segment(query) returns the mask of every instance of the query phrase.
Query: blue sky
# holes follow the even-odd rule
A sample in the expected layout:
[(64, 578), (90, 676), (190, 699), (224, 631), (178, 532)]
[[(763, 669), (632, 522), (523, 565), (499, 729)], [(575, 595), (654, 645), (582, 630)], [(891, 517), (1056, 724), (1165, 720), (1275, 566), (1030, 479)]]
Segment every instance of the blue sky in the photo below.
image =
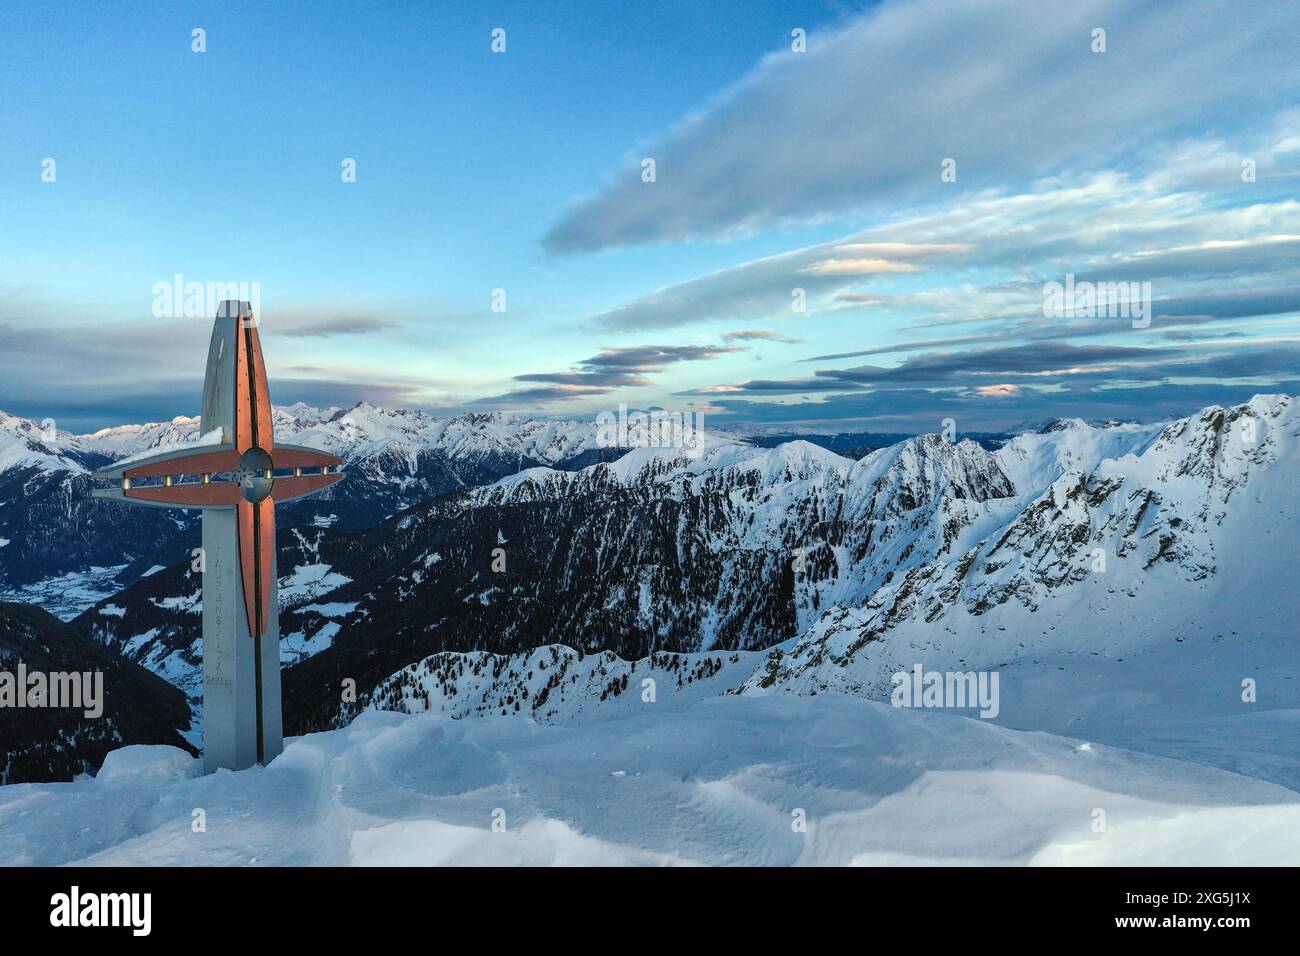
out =
[[(1084, 2), (1056, 11), (1032, 2), (907, 0), (876, 5), (826, 2), (478, 3), (53, 5), (9, 2), (0, 11), (0, 409), (79, 430), (196, 412), (210, 318), (154, 315), (157, 282), (257, 282), (274, 400), (348, 406), (360, 399), (445, 412), (494, 409), (573, 418), (628, 405), (705, 410), (707, 421), (933, 431), (948, 416), (963, 430), (987, 430), (1060, 415), (1154, 419), (1267, 391), (1300, 391), (1300, 60), (1300, 15), (1293, 6)], [(1150, 283), (1154, 317), (1145, 329), (1113, 317), (1043, 315), (1044, 284), (1070, 275), (1097, 282)], [(343, 159), (356, 160), (357, 182), (341, 181)], [(206, 30), (206, 53), (191, 51), (193, 29)], [(492, 52), (492, 29), (505, 29), (506, 52)], [(642, 181), (642, 159), (655, 159), (655, 182)], [(506, 312), (492, 311), (493, 289), (505, 289)], [(792, 50), (793, 29), (806, 30), (806, 51)], [(955, 159), (956, 181), (941, 178), (943, 160)]]

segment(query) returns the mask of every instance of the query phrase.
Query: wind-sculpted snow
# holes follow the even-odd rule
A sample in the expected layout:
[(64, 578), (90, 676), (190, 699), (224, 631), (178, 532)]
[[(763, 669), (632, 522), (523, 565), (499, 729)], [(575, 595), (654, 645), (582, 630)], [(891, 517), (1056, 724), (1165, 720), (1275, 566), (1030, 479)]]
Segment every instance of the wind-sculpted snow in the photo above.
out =
[[(99, 778), (68, 784), (26, 784), (0, 788), (0, 865), (575, 865), (764, 865), (1013, 864), (1280, 865), (1294, 863), (1300, 848), (1300, 805), (1294, 792), (1276, 784), (1196, 763), (1042, 733), (1014, 731), (981, 722), (831, 695), (814, 699), (783, 695), (777, 698), (713, 697), (675, 708), (649, 703), (620, 717), (541, 724), (519, 717), (454, 720), (441, 713), (401, 714), (368, 710), (347, 728), (287, 740), (284, 752), (267, 767), (197, 777), (197, 762), (170, 747), (127, 748), (111, 753)], [(1280, 741), (1295, 730), (1294, 715), (1280, 714), (1267, 740)], [(192, 807), (204, 808), (206, 831), (192, 832)], [(1098, 807), (1105, 811), (1105, 829), (1096, 828)]]

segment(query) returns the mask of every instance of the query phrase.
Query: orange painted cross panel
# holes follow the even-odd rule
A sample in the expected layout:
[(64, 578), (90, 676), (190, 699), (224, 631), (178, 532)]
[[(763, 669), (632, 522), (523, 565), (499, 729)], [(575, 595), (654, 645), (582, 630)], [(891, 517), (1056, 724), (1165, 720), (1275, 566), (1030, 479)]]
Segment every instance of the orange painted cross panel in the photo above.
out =
[(260, 636), (268, 630), (272, 590), (275, 585), (275, 546), (274, 501), (269, 497), (258, 503), (241, 501), (238, 508), (238, 530), (241, 574), (249, 629), (253, 635)]
[(274, 448), (272, 417), (272, 408), (269, 396), (269, 388), (257, 325), (250, 325), (244, 330), (246, 339), (249, 345), (249, 358), (253, 373), (253, 403), (252, 416), (256, 422), (257, 443), (263, 449), (269, 452)]
[(293, 449), (281, 447), (273, 455), (274, 464), (276, 469), (301, 467), (306, 468), (318, 468), (322, 466), (337, 467), (343, 463), (339, 457), (323, 452), (313, 450)]
[(238, 484), (231, 482), (221, 482), (206, 484), (192, 482), (170, 486), (153, 486), (125, 489), (123, 493), (124, 497), (153, 502), (174, 504), (179, 507), (233, 506), (245, 500)]
[(320, 474), (275, 478), (272, 495), (277, 502), (286, 501), (309, 494), (329, 486), (342, 479), (343, 475), (337, 472), (323, 475)]
[(129, 468), (123, 473), (128, 477), (159, 477), (171, 475), (213, 473), (239, 470), (239, 453), (232, 451), (219, 452), (201, 452), (135, 468)]
[[(236, 333), (235, 390), (234, 429), (235, 433), (234, 440), (236, 450), (241, 454), (253, 446), (251, 409), (252, 399), (248, 354), (242, 328), (237, 328)], [(235, 322), (241, 321), (236, 317)]]

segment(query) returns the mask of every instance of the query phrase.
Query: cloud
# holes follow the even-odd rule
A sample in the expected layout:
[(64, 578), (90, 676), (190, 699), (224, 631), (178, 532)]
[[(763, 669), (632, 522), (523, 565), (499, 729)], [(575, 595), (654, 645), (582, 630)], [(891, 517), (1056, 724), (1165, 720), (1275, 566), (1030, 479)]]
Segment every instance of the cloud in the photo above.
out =
[[(747, 262), (666, 287), (593, 317), (592, 322), (602, 328), (619, 331), (672, 328), (710, 320), (733, 318), (749, 319), (787, 317), (795, 314), (796, 303), (849, 291), (862, 271), (851, 268), (841, 272), (833, 268), (816, 268), (836, 261), (840, 250), (852, 247), (838, 241), (814, 245)], [(887, 244), (892, 259), (877, 258), (891, 267), (875, 269), (877, 275), (917, 271), (934, 260), (969, 251), (970, 245), (951, 243), (912, 243), (896, 241)]]
[(848, 242), (833, 246), (836, 257), (815, 262), (798, 270), (803, 274), (823, 276), (859, 276), (917, 272), (922, 268), (911, 260), (971, 252), (975, 246), (968, 244), (932, 244), (893, 242)]
[(327, 337), (339, 335), (352, 335), (383, 331), (397, 327), (397, 323), (390, 320), (371, 317), (335, 317), (297, 322), (291, 320), (269, 323), (268, 333), (293, 337)]
[(792, 380), (751, 380), (743, 383), (709, 386), (686, 390), (676, 393), (680, 395), (718, 395), (748, 393), (797, 393), (850, 390), (860, 387), (853, 382), (823, 378), (807, 378)]
[(879, 293), (862, 293), (842, 292), (836, 294), (833, 298), (837, 301), (866, 305), (885, 303), (890, 301), (895, 297)]
[[(88, 431), (125, 422), (166, 421), (178, 414), (197, 415), (202, 399), (202, 381), (213, 321), (207, 318), (142, 319), (114, 316), (92, 321), (75, 320), (63, 323), (0, 320), (0, 382), (4, 385), (0, 409), (31, 418), (53, 417), (65, 428)], [(317, 405), (351, 405), (363, 398), (387, 405), (418, 404), (428, 383), (377, 375), (372, 369), (328, 368), (312, 363), (281, 366), (275, 362), (276, 348), (266, 345), (272, 398), (278, 405), (302, 401)], [(260, 328), (268, 340), (298, 326), (278, 317)], [(43, 316), (47, 306), (24, 304), (17, 309), (21, 314)]]
[(646, 345), (606, 349), (594, 357), (582, 361), (578, 365), (593, 369), (631, 369), (644, 372), (660, 372), (666, 365), (678, 362), (714, 359), (724, 354), (743, 351), (743, 347), (731, 346), (667, 346)]
[(856, 258), (854, 259), (831, 259), (819, 261), (801, 269), (800, 272), (813, 275), (844, 275), (853, 276), (913, 272), (918, 271), (919, 267), (910, 263), (893, 262), (883, 259), (872, 259)]
[(363, 400), (388, 408), (417, 407), (423, 404), (424, 390), (420, 385), (358, 378), (337, 379), (327, 378), (275, 378), (270, 383), (274, 404), (289, 405), (299, 402), (322, 408), (336, 407), (348, 408)]
[(1120, 387), (1069, 389), (1042, 391), (1022, 387), (1018, 393), (991, 400), (971, 388), (938, 392), (907, 388), (825, 395), (809, 402), (769, 401), (743, 397), (714, 399), (713, 421), (717, 425), (734, 423), (767, 424), (787, 430), (802, 427), (911, 434), (942, 431), (944, 418), (955, 419), (959, 434), (1021, 430), (1052, 419), (1079, 417), (1095, 420), (1126, 420), (1159, 421), (1185, 416), (1206, 406), (1243, 403), (1262, 391), (1300, 394), (1300, 377), (1291, 376), (1265, 388), (1255, 383), (1179, 382)]
[(959, 351), (936, 351), (909, 358), (892, 368), (866, 365), (843, 369), (817, 369), (815, 377), (785, 380), (760, 380), (696, 388), (681, 394), (797, 393), (819, 391), (841, 391), (868, 386), (875, 388), (942, 388), (956, 385), (976, 389), (987, 385), (988, 377), (1000, 379), (996, 387), (1006, 388), (1009, 376), (1038, 381), (1040, 385), (1082, 375), (1112, 374), (1122, 369), (1124, 375), (1150, 376), (1142, 368), (1162, 366), (1182, 360), (1184, 353), (1179, 347), (1146, 348), (1108, 345), (1076, 345), (1056, 341), (1008, 347)]
[[(853, 392), (872, 395), (874, 401), (891, 392), (904, 394), (927, 414), (950, 405), (953, 394), (982, 399), (1007, 399), (1068, 393), (1077, 396), (1143, 384), (1147, 389), (1173, 383), (1218, 382), (1226, 389), (1285, 390), (1300, 378), (1300, 339), (1284, 336), (1273, 339), (1225, 339), (1161, 347), (1134, 347), (1103, 345), (1078, 346), (1057, 341), (1011, 347), (953, 352), (938, 351), (916, 356), (891, 369), (867, 365), (841, 370), (817, 370), (815, 379), (765, 380), (700, 387), (680, 394), (710, 395), (726, 406), (725, 398), (772, 394), (837, 393), (841, 397), (823, 401), (823, 413), (840, 406), (840, 398)], [(759, 412), (758, 406), (744, 405), (745, 410)], [(727, 405), (735, 413), (743, 406)]]
[[(1062, 170), (1084, 142), (1093, 157), (1143, 154), (1201, 116), (1237, 117), (1293, 104), (1300, 89), (1300, 61), (1294, 55), (1294, 12), (1288, 5), (1257, 0), (1231, 5), (1201, 0), (1171, 6), (1120, 0), (1043, 4), (1036, 0), (896, 0), (884, 3), (840, 28), (810, 35), (807, 53), (771, 53), (746, 77), (645, 148), (632, 153), (599, 191), (576, 202), (542, 240), (549, 252), (564, 254), (703, 237), (726, 238), (779, 224), (840, 218), (882, 201), (943, 201)], [(639, 176), (642, 156), (656, 158), (657, 180), (646, 184)], [(940, 182), (940, 163), (947, 157), (957, 161), (957, 182)], [(1106, 27), (1106, 53), (1092, 53), (1092, 29)]]
[(576, 369), (558, 372), (524, 373), (513, 377), (515, 381), (550, 383), (542, 386), (520, 389), (475, 400), (471, 405), (517, 405), (588, 397), (607, 393), (619, 388), (645, 386), (654, 384), (647, 374), (662, 372), (668, 365), (682, 362), (712, 360), (727, 354), (746, 350), (744, 346), (729, 345), (715, 346), (676, 346), (643, 345), (605, 349), (596, 355), (576, 363)]
[(504, 394), (474, 400), (469, 404), (480, 405), (507, 406), (549, 402), (601, 395), (613, 391), (612, 387), (601, 385), (587, 385), (574, 383), (512, 390)]
[[(1121, 172), (1093, 172), (1074, 185), (1037, 184), (1032, 191), (1005, 196), (974, 196), (939, 210), (900, 210), (893, 220), (843, 238), (744, 262), (661, 288), (592, 317), (593, 325), (615, 331), (670, 328), (727, 319), (753, 322), (801, 316), (815, 317), (868, 308), (894, 316), (911, 313), (928, 324), (1022, 318), (1041, 311), (1042, 283), (1073, 273), (1077, 281), (1152, 281), (1158, 300), (1187, 294), (1188, 283), (1218, 281), (1217, 289), (1193, 289), (1195, 296), (1247, 294), (1224, 284), (1260, 286), (1266, 276), (1281, 292), (1300, 275), (1300, 203), (1290, 196), (1259, 197), (1247, 206), (1226, 205), (1219, 195), (1195, 191), (1164, 192), (1156, 173), (1139, 179)], [(899, 266), (916, 266), (924, 280), (905, 289), (877, 288), (904, 273)], [(967, 273), (990, 277), (982, 286), (953, 285), (954, 278)], [(892, 264), (887, 269), (861, 269), (859, 260), (878, 261)]]
[(1089, 372), (1114, 371), (1118, 366), (1163, 361), (1179, 353), (1173, 348), (1158, 349), (1102, 345), (1079, 346), (1063, 342), (1045, 342), (1018, 346), (951, 352), (934, 352), (908, 358), (896, 367), (888, 368), (866, 365), (845, 369), (816, 371), (815, 375), (845, 382), (884, 384), (904, 382), (910, 384), (945, 384), (958, 375), (1005, 377), (1009, 375), (1057, 378)]
[(759, 340), (775, 341), (787, 344), (797, 344), (804, 343), (803, 339), (789, 336), (775, 331), (754, 329), (756, 330), (742, 330), (725, 333), (721, 336), (724, 342)]
[(1192, 244), (1163, 249), (1144, 249), (1089, 263), (1074, 276), (1076, 281), (1155, 281), (1193, 276), (1200, 278), (1231, 278), (1273, 272), (1297, 272), (1297, 264), (1300, 260), (1300, 236), (1282, 235), (1246, 238), (1203, 239)]
[(877, 257), (900, 260), (908, 260), (960, 253), (967, 253), (975, 250), (975, 245), (968, 243), (921, 243), (894, 241), (890, 242), (875, 242), (852, 241), (836, 244), (834, 248), (837, 253), (849, 255)]
[[(979, 197), (935, 211), (901, 211), (894, 220), (844, 238), (746, 262), (662, 288), (593, 317), (596, 324), (611, 329), (666, 328), (725, 319), (780, 319), (795, 316), (795, 290), (806, 309), (803, 318), (827, 317), (871, 308), (874, 316), (869, 347), (813, 357), (811, 361), (967, 344), (1109, 334), (1114, 330), (1096, 321), (1065, 325), (1042, 317), (1043, 284), (1073, 274), (1078, 282), (1152, 281), (1157, 326), (1300, 312), (1300, 203), (1289, 197), (1262, 198), (1245, 206), (1226, 205), (1215, 195), (1193, 191), (1165, 194), (1157, 185), (1158, 175), (1135, 179), (1121, 172), (1093, 173), (1074, 185), (1040, 184), (1033, 193)], [(808, 268), (864, 254), (924, 267), (923, 281), (889, 292), (863, 290), (863, 285), (890, 275), (813, 274)], [(890, 346), (880, 341), (901, 319), (933, 333)], [(939, 337), (932, 331), (951, 324), (975, 326), (969, 334)], [(984, 284), (960, 281), (978, 275)]]
[[(191, 322), (194, 327), (142, 322), (113, 325), (114, 335), (105, 335), (102, 327), (77, 326), (36, 329), (0, 323), (0, 380), (5, 386), (0, 409), (38, 421), (52, 416), (63, 429), (85, 432), (112, 425), (169, 420), (178, 414), (193, 415), (200, 413), (205, 358), (211, 333), (210, 324)], [(287, 376), (270, 371), (272, 400), (284, 406), (299, 401), (318, 406), (350, 406), (362, 398), (392, 407), (417, 403), (423, 393), (416, 383), (381, 381), (353, 371), (328, 370), (317, 367), (297, 366), (285, 369)]]
[[(1284, 315), (1300, 312), (1300, 287), (1220, 292), (1206, 292), (1154, 301), (1152, 305), (1153, 327), (1167, 338), (1189, 340), (1208, 336), (1221, 337), (1231, 334), (1216, 330), (1207, 330), (1197, 334), (1187, 332), (1175, 334), (1174, 329), (1209, 325), (1224, 320)], [(1118, 329), (1113, 320), (1104, 318), (1067, 321), (1055, 318), (1034, 317), (1000, 324), (993, 330), (978, 334), (912, 340), (846, 352), (824, 354), (798, 360), (803, 363), (902, 353), (1015, 340), (1073, 339), (1114, 335)], [(1027, 312), (1038, 303), (1031, 301), (1026, 306)]]

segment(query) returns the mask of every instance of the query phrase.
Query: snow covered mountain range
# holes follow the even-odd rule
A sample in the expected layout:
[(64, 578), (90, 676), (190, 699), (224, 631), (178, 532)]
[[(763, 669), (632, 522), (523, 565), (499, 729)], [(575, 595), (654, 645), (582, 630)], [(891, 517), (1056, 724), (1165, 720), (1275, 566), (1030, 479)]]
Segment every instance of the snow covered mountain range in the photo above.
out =
[(943, 520), (951, 532), (944, 547), (870, 595), (820, 617), (792, 646), (772, 655), (762, 675), (751, 678), (748, 688), (776, 682), (806, 690), (835, 688), (881, 695), (900, 662), (908, 662), (923, 650), (937, 664), (994, 666), (1000, 661), (1064, 647), (1082, 653), (1124, 656), (1165, 640), (1217, 640), (1247, 632), (1269, 639), (1292, 643), (1297, 612), (1295, 539), (1300, 527), (1295, 488), (1300, 474), (1300, 418), (1294, 398), (1260, 395), (1247, 404), (1228, 409), (1212, 408), (1162, 427), (1124, 426), (1096, 430), (1076, 421), (1012, 440), (990, 458), (1017, 490), (1011, 500), (965, 501)]
[[(927, 435), (849, 462), (796, 443), (769, 451), (720, 446), (694, 462), (644, 450), (574, 475), (537, 470), (477, 490), (403, 519), (393, 533), (413, 531), (410, 545), (394, 544), (401, 557), (340, 591), (348, 606), (329, 652), (288, 674), (295, 685), (318, 667), (362, 668), (348, 654), (350, 629), (374, 655), (379, 633), (410, 634), (390, 609), (407, 600), (431, 609), (434, 639), (506, 653), (488, 665), (480, 655), (433, 654), (377, 684), (373, 704), (408, 711), (532, 713), (544, 721), (568, 715), (552, 701), (559, 664), (578, 687), (617, 697), (611, 685), (638, 658), (668, 650), (663, 666), (690, 671), (705, 659), (728, 674), (732, 694), (844, 692), (887, 700), (894, 675), (923, 660), (928, 669), (970, 671), (1061, 657), (1058, 670), (1085, 669), (1099, 658), (1120, 661), (1164, 645), (1184, 645), (1185, 658), (1202, 659), (1205, 646), (1251, 639), (1295, 659), (1296, 561), (1292, 548), (1300, 523), (1294, 489), (1300, 470), (1300, 413), (1288, 396), (1262, 396), (1232, 409), (1213, 408), (1165, 425), (1095, 427), (1073, 420), (1015, 438), (996, 452)], [(530, 563), (522, 574), (501, 573), (493, 590), (484, 553), (494, 526), (508, 549), (515, 534), (545, 543), (539, 554), (524, 541), (507, 552)], [(545, 674), (533, 651), (509, 651), (518, 633), (618, 656), (575, 661), (564, 651)], [(467, 559), (461, 541), (431, 549), (426, 519), (445, 527), (476, 528), (479, 551)], [(535, 532), (512, 527), (510, 507), (522, 505)], [(513, 610), (509, 619), (485, 611), (499, 601)], [(1230, 680), (1218, 695), (1231, 700), (1240, 688)], [(603, 513), (583, 503), (594, 498), (608, 503)], [(448, 576), (460, 585), (444, 598)]]
[[(373, 526), (385, 517), (438, 494), (494, 480), (528, 466), (577, 467), (618, 454), (597, 446), (595, 423), (544, 421), (494, 413), (437, 418), (416, 411), (388, 410), (363, 402), (350, 409), (317, 409), (301, 404), (273, 410), (276, 438), (333, 452), (344, 459), (349, 479), (319, 495), (289, 504), (277, 512), (281, 527), (315, 524), (353, 530)], [(108, 428), (89, 435), (76, 435), (0, 412), (0, 541), (17, 542), (19, 547), (0, 545), (0, 592), (98, 569), (123, 569), (117, 582), (130, 582), (157, 564), (173, 564), (198, 543), (197, 514), (107, 505), (90, 501), (91, 472), (114, 460), (199, 439), (199, 417), (177, 417), (169, 422)]]
[[(852, 461), (802, 441), (762, 448), (720, 439), (695, 457), (669, 449), (640, 449), (574, 472), (541, 466), (415, 505), (368, 530), (300, 529), (279, 537), (286, 725), (296, 732), (339, 725), (367, 705), (561, 719), (601, 698), (621, 697), (608, 683), (650, 655), (675, 674), (726, 671), (716, 691), (760, 696), (781, 688), (809, 694), (834, 690), (887, 699), (891, 675), (920, 661), (943, 670), (987, 669), (1065, 656), (1064, 670), (1093, 658), (1117, 660), (1169, 642), (1191, 647), (1249, 637), (1292, 647), (1300, 413), (1290, 396), (1260, 396), (1243, 406), (1208, 409), (1169, 424), (1096, 426), (1069, 420), (1012, 439), (996, 450), (928, 435), (907, 440)], [(160, 570), (83, 613), (73, 625), (195, 692), (199, 659), (197, 581), (184, 565)], [(551, 644), (567, 663), (561, 692), (534, 658)], [(362, 698), (354, 705), (339, 703), (338, 674), (354, 678)]]

